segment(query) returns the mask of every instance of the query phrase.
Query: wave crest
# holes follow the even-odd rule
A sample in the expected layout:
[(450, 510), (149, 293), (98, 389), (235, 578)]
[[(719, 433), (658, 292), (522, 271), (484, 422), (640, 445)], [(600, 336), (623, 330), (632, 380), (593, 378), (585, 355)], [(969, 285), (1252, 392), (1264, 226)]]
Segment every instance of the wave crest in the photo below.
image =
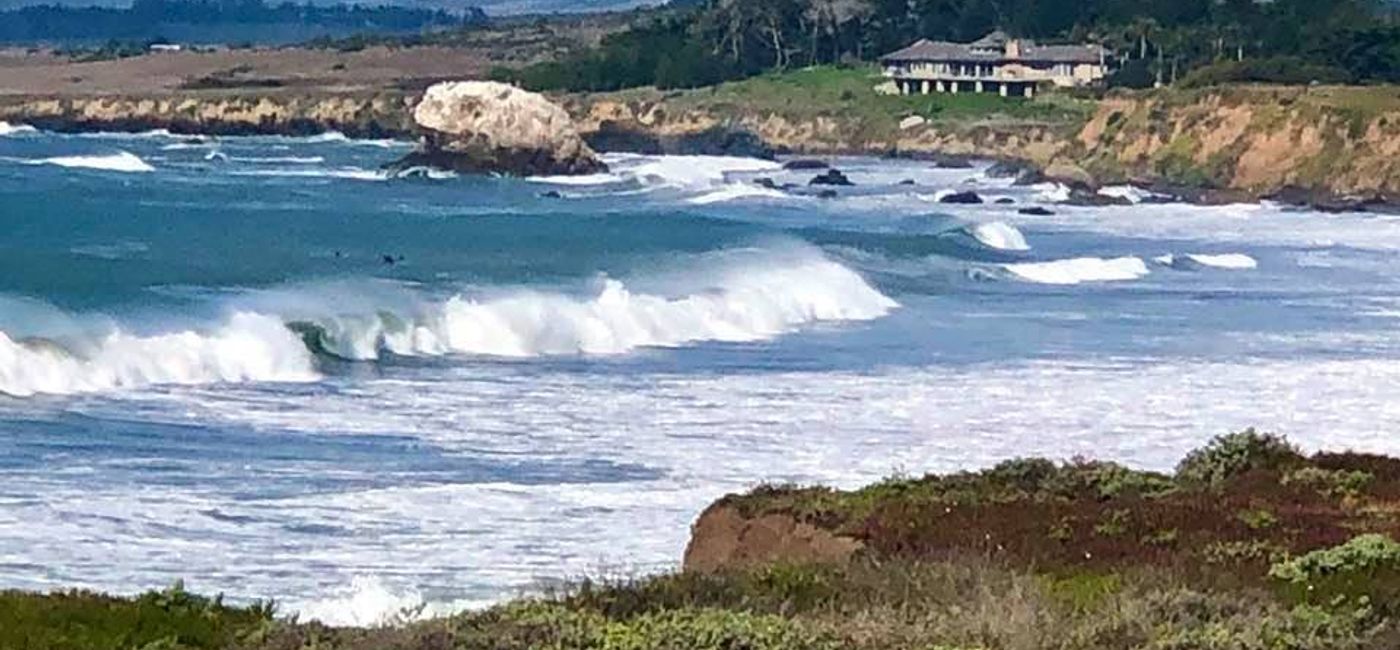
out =
[(22, 124), (14, 125), (0, 120), (0, 137), (4, 137), (21, 134), (32, 133), (36, 131), (34, 127)]
[(1040, 262), (1017, 263), (1004, 265), (1005, 269), (1019, 279), (1040, 284), (1065, 285), (1073, 285), (1090, 282), (1101, 282), (1134, 280), (1148, 275), (1150, 271), (1142, 259), (1132, 256), (1110, 259), (1086, 257)]
[(618, 279), (605, 279), (596, 294), (584, 297), (535, 291), (521, 291), (493, 298), (454, 297), (412, 319), (386, 310), (367, 316), (337, 316), (303, 319), (293, 326), (314, 350), (350, 360), (371, 360), (386, 352), (402, 356), (460, 354), (521, 358), (573, 354), (616, 355), (648, 347), (676, 347), (705, 342), (751, 342), (767, 340), (819, 322), (876, 320), (898, 306), (850, 269), (814, 253), (805, 258), (764, 265), (744, 264), (725, 270), (709, 286), (674, 297), (634, 290)]
[(26, 159), (21, 162), (33, 165), (50, 165), (68, 168), (78, 168), (131, 173), (146, 173), (155, 171), (155, 168), (136, 155), (125, 151), (120, 151), (113, 154), (104, 155), (70, 156), (63, 156), (39, 159)]
[(989, 248), (1002, 251), (1029, 251), (1030, 247), (1022, 232), (1013, 226), (999, 221), (973, 225), (969, 229), (970, 234), (977, 240)]
[(47, 339), (15, 339), (0, 331), (0, 392), (18, 397), (39, 394), (73, 394), (163, 384), (195, 384), (252, 381), (311, 381), (317, 378), (312, 357), (299, 340), (278, 319), (256, 314), (238, 312), (226, 324), (209, 334), (189, 331), (140, 337), (117, 330), (99, 339), (66, 346)]

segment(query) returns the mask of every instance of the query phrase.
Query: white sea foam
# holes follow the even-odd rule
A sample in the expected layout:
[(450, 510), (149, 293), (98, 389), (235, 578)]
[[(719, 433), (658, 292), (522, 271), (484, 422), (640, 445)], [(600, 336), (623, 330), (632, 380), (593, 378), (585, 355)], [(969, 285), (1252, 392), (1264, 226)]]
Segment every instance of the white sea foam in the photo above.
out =
[(453, 171), (427, 166), (415, 166), (393, 172), (392, 177), (397, 179), (412, 178), (436, 180), (445, 180), (457, 178), (458, 174)]
[(1100, 188), (1097, 193), (1101, 196), (1118, 199), (1125, 200), (1133, 204), (1138, 204), (1143, 202), (1156, 196), (1154, 193), (1131, 185), (1123, 185), (1121, 186), (1109, 186)]
[(305, 165), (320, 164), (325, 162), (324, 157), (318, 156), (286, 156), (252, 157), (228, 156), (226, 159), (232, 162), (248, 163), (253, 164), (290, 164)]
[(202, 142), (178, 142), (161, 146), (161, 151), (175, 151), (201, 149), (212, 146), (212, 143)]
[(656, 157), (629, 157), (611, 163), (614, 173), (631, 177), (648, 184), (682, 188), (707, 188), (722, 184), (733, 174), (782, 170), (782, 166), (776, 162), (752, 158), (713, 156), (660, 156)]
[(1110, 259), (1083, 257), (1042, 262), (1006, 264), (1004, 268), (1020, 279), (1042, 284), (1071, 285), (1092, 282), (1124, 281), (1137, 279), (1148, 275), (1150, 271), (1142, 259), (1135, 257), (1125, 257)]
[(1069, 201), (1072, 197), (1072, 191), (1068, 186), (1058, 183), (1044, 183), (1031, 186), (1037, 193), (1037, 198), (1042, 201), (1054, 203), (1061, 203)]
[(0, 121), (0, 137), (3, 137), (36, 132), (35, 128), (31, 126), (21, 124), (17, 125), (13, 125), (7, 122)]
[(83, 393), (160, 384), (190, 384), (251, 381), (311, 381), (317, 378), (310, 354), (299, 339), (275, 318), (247, 313), (234, 314), (227, 323), (211, 332), (186, 331), (145, 336), (134, 335), (118, 330), (93, 340), (63, 344), (45, 340), (17, 340), (0, 331), (0, 393), (18, 396)]
[(381, 171), (356, 168), (343, 168), (339, 169), (274, 169), (240, 170), (229, 172), (230, 175), (239, 176), (260, 177), (317, 178), (341, 179), (376, 182), (389, 180), (388, 173)]
[(697, 205), (708, 205), (746, 199), (782, 199), (797, 198), (779, 190), (746, 183), (731, 183), (709, 192), (689, 198), (686, 202)]
[(766, 340), (818, 322), (873, 320), (899, 306), (851, 270), (814, 252), (770, 253), (778, 259), (747, 261), (727, 266), (696, 269), (686, 291), (678, 295), (641, 292), (616, 279), (605, 279), (595, 294), (580, 296), (524, 290), (485, 297), (456, 296), (439, 305), (389, 311), (379, 310), (362, 315), (286, 316), (310, 321), (323, 332), (320, 343), (334, 355), (359, 360), (376, 359), (383, 350), (400, 355), (468, 354), (505, 357), (528, 357), (577, 354), (602, 355), (621, 354), (645, 347), (675, 347), (709, 341), (746, 342)]
[(1258, 261), (1248, 255), (1235, 253), (1225, 254), (1188, 254), (1182, 255), (1168, 254), (1156, 257), (1153, 261), (1164, 266), (1186, 270), (1190, 270), (1205, 267), (1234, 270), (1250, 270), (1258, 267)]
[(25, 164), (40, 165), (51, 165), (69, 168), (78, 168), (131, 173), (141, 173), (152, 172), (156, 169), (134, 154), (124, 151), (113, 154), (103, 155), (71, 156), (64, 156), (39, 159), (31, 159), (23, 160)]
[(473, 606), (486, 604), (464, 601), (428, 603), (418, 589), (411, 587), (395, 588), (377, 576), (354, 576), (348, 588), (340, 590), (331, 596), (305, 604), (296, 609), (300, 620), (313, 620), (332, 626), (355, 627), (391, 627), (458, 613)]
[(1002, 222), (990, 222), (975, 225), (971, 227), (970, 231), (974, 238), (990, 248), (1007, 251), (1028, 251), (1030, 247), (1022, 233), (1013, 226)]
[(341, 143), (356, 146), (367, 146), (383, 148), (392, 148), (408, 146), (412, 143), (390, 139), (365, 139), (351, 138), (338, 131), (330, 131), (320, 134), (299, 138), (291, 138), (303, 142), (315, 144), (320, 143)]

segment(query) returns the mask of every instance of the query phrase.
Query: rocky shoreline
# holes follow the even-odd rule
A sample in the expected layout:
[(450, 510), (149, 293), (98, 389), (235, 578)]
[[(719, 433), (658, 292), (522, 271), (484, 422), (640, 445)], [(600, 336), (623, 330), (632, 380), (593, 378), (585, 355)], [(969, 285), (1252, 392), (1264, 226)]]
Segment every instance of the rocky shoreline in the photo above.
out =
[[(1113, 97), (1097, 103), (1093, 114), (1083, 121), (930, 123), (904, 128), (831, 118), (799, 119), (739, 105), (706, 105), (693, 95), (593, 95), (560, 97), (586, 143), (597, 151), (653, 154), (726, 155), (753, 157), (870, 155), (921, 159), (945, 166), (959, 166), (973, 159), (998, 161), (1035, 170), (1039, 178), (1061, 182), (1088, 195), (1104, 185), (1130, 184), (1191, 203), (1214, 204), (1267, 199), (1327, 211), (1395, 211), (1400, 191), (1400, 99), (1358, 114), (1337, 93), (1378, 91), (1236, 88), (1207, 92)], [(307, 136), (334, 130), (351, 137), (417, 139), (424, 135), (411, 116), (421, 96), (407, 91), (345, 92), (186, 92), (155, 96), (0, 97), (0, 120), (58, 132), (167, 130), (177, 134), (228, 136), (257, 135)]]

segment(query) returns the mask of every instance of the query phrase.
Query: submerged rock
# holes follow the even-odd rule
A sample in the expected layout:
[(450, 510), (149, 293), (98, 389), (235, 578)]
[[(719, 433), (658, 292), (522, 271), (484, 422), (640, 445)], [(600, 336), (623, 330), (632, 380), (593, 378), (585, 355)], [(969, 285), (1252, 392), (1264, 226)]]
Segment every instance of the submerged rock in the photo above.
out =
[(980, 204), (984, 203), (982, 197), (975, 192), (969, 191), (956, 192), (940, 197), (938, 202), (946, 204)]
[(420, 148), (392, 166), (396, 168), (424, 165), (466, 173), (496, 173), (519, 176), (588, 174), (605, 171), (606, 167), (581, 137), (567, 112), (541, 95), (496, 82), (469, 81), (440, 83), (428, 88), (412, 115), (422, 134)]
[(1322, 212), (1333, 213), (1356, 212), (1378, 212), (1393, 213), (1396, 205), (1384, 196), (1380, 195), (1347, 196), (1334, 194), (1327, 191), (1293, 186), (1286, 186), (1264, 198), (1280, 203), (1308, 208)]
[(832, 169), (824, 174), (814, 177), (808, 184), (815, 186), (819, 185), (832, 186), (852, 186), (854, 185), (844, 173), (836, 169)]
[(999, 161), (990, 166), (985, 173), (989, 178), (1005, 178), (1014, 179), (1014, 184), (1024, 186), (1044, 182), (1046, 177), (1041, 170), (1029, 163), (1017, 161)]
[(1056, 213), (1044, 207), (1036, 206), (1031, 207), (1021, 208), (1018, 212), (1019, 214), (1031, 216), (1052, 216)]
[(1011, 198), (1007, 197), (1004, 197), (996, 199), (995, 203), (1001, 205), (1010, 205), (1015, 204), (1015, 200)]
[(786, 170), (822, 170), (827, 169), (831, 166), (824, 161), (813, 159), (798, 159), (785, 162), (782, 167)]
[(652, 155), (702, 155), (748, 157), (772, 160), (778, 153), (760, 137), (748, 129), (738, 126), (718, 125), (699, 131), (676, 133), (658, 133), (641, 124), (611, 120), (601, 121), (595, 130), (585, 135), (587, 143), (598, 151)]

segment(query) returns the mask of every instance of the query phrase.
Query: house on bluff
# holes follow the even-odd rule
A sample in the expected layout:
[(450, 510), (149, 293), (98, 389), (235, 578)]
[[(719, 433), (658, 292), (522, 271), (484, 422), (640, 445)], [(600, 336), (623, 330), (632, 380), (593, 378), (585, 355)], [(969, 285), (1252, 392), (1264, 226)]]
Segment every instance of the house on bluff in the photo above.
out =
[(999, 30), (971, 43), (958, 43), (923, 40), (881, 58), (885, 76), (891, 79), (902, 94), (958, 93), (962, 92), (995, 93), (1010, 97), (1033, 97), (1039, 86), (1078, 87), (1100, 83), (1108, 74), (1109, 51), (1100, 45), (1041, 45), (1032, 40), (1012, 38)]

